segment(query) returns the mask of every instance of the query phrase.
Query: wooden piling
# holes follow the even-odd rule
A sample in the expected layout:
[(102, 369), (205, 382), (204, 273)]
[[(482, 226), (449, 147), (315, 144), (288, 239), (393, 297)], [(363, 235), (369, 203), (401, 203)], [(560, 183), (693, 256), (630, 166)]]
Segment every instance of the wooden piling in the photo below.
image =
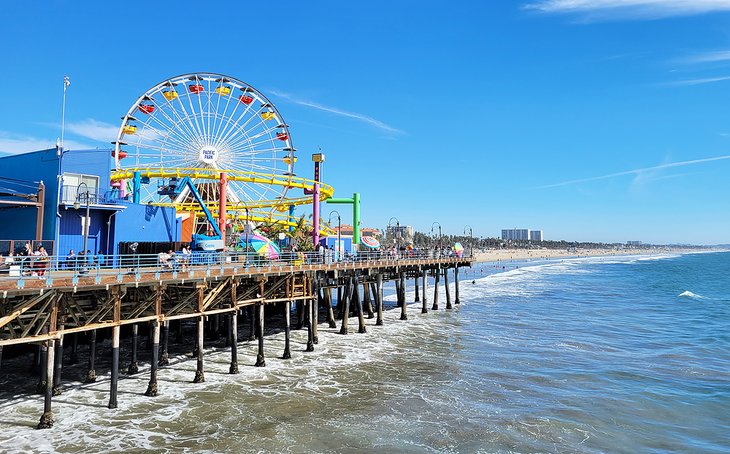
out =
[(406, 281), (405, 272), (401, 270), (399, 277), (401, 284), (401, 313), (400, 320), (408, 320), (407, 314), (406, 291)]
[[(62, 335), (55, 341), (55, 350), (54, 354), (55, 356), (53, 378), (54, 376), (54, 380), (52, 390), (54, 396), (62, 395), (61, 387), (60, 387), (63, 364), (63, 340), (64, 336)], [(63, 324), (59, 327), (63, 330)]]
[(233, 311), (230, 315), (230, 339), (231, 357), (231, 361), (229, 369), (229, 374), (238, 374), (239, 370), (237, 358), (238, 358), (237, 352), (238, 334), (238, 315), (237, 311)]
[(420, 272), (416, 271), (415, 280), (414, 278), (415, 295), (414, 302), (420, 302), (419, 289), (419, 273)]
[(258, 323), (259, 329), (258, 348), (257, 359), (255, 365), (257, 367), (265, 367), (264, 342), (264, 303), (257, 303)]
[(160, 322), (156, 320), (152, 322), (152, 354), (150, 376), (150, 380), (145, 395), (150, 397), (154, 397), (158, 395), (158, 390), (157, 377), (159, 358), (160, 336)]
[(92, 383), (96, 381), (95, 361), (96, 355), (97, 329), (96, 331), (95, 329), (90, 332), (89, 339), (89, 354), (88, 371), (84, 381), (87, 383)]
[(432, 310), (437, 310), (439, 309), (438, 300), (438, 295), (439, 297), (438, 291), (440, 276), (441, 271), (439, 266), (437, 265), (434, 276), (434, 296), (433, 300)]
[(313, 301), (309, 300), (304, 303), (305, 315), (305, 322), (307, 329), (307, 345), (305, 351), (310, 352), (314, 351), (313, 331), (312, 314), (312, 302)]
[(352, 286), (353, 296), (352, 294), (353, 302), (356, 307), (356, 311), (358, 318), (358, 333), (366, 333), (366, 329), (364, 316), (364, 312), (360, 295), (359, 287), (360, 287), (356, 274), (353, 278), (353, 288)]
[(248, 311), (249, 331), (248, 341), (252, 341), (256, 339), (255, 332), (256, 334), (256, 325), (255, 327), (257, 317), (256, 314), (256, 310), (255, 306), (249, 306)]
[(196, 355), (197, 359), (196, 372), (194, 378), (193, 383), (200, 383), (205, 382), (204, 371), (204, 362), (203, 358), (204, 342), (204, 334), (205, 316), (198, 316), (197, 327)]
[(132, 340), (131, 359), (130, 364), (127, 369), (127, 374), (135, 374), (139, 372), (137, 357), (138, 347), (138, 324), (132, 324)]
[(169, 364), (169, 356), (168, 347), (169, 341), (170, 321), (165, 321), (162, 328), (162, 346), (159, 363), (159, 366), (165, 366)]
[(43, 429), (50, 428), (54, 425), (54, 420), (51, 406), (53, 393), (54, 371), (54, 351), (55, 349), (54, 340), (49, 340), (43, 343), (46, 347), (46, 348), (45, 383), (46, 384), (44, 392), (44, 411), (37, 426), (37, 429)]
[[(47, 368), (48, 364), (47, 358), (48, 358), (48, 342), (41, 342), (40, 347), (40, 351), (39, 355), (40, 359), (40, 369), (39, 380), (36, 386), (36, 393), (44, 396), (47, 385), (46, 381), (48, 374)], [(48, 328), (44, 326), (43, 333), (44, 334), (48, 333)], [(53, 361), (50, 366), (53, 367)]]
[(120, 326), (117, 325), (112, 327), (112, 358), (111, 371), (110, 394), (110, 399), (108, 404), (108, 408), (113, 409), (117, 408), (118, 403), (117, 401), (119, 370), (119, 356), (120, 334)]
[[(342, 323), (340, 331), (340, 334), (344, 335), (348, 335), (349, 308), (349, 304), (350, 300), (349, 296), (351, 284), (351, 277), (347, 278), (345, 287), (343, 292), (344, 296), (342, 304)], [(339, 307), (339, 301), (338, 304)]]
[(383, 286), (382, 281), (383, 277), (381, 272), (376, 275), (376, 301), (377, 311), (376, 326), (379, 326), (383, 325)]
[(455, 304), (459, 305), (460, 303), (459, 288), (459, 268), (457, 265), (454, 269), (455, 292)]
[(422, 310), (422, 314), (428, 313), (427, 304), (427, 270), (424, 269), (421, 274), (423, 293)]
[(285, 346), (283, 354), (282, 359), (291, 359), (290, 346), (290, 331), (291, 305), (291, 301), (286, 301), (285, 306), (284, 320), (285, 322)]
[(332, 289), (327, 286), (324, 290), (324, 296), (328, 314), (327, 317), (329, 328), (336, 328), (336, 324), (332, 302)]
[(451, 301), (450, 291), (448, 278), (449, 270), (448, 268), (444, 268), (443, 273), (444, 279), (444, 283), (446, 299), (446, 309), (448, 310), (453, 309), (453, 307)]
[(369, 284), (367, 282), (363, 282), (363, 291), (364, 305), (368, 315), (368, 319), (371, 319), (375, 317), (372, 302), (370, 288)]

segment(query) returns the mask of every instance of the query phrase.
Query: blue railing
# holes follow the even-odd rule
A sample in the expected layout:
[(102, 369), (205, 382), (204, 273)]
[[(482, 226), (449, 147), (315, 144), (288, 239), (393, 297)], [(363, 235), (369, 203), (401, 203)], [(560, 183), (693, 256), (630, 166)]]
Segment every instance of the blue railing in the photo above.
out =
[(55, 278), (71, 279), (73, 285), (77, 285), (82, 278), (89, 285), (91, 279), (96, 283), (101, 283), (105, 278), (123, 282), (125, 275), (133, 275), (135, 281), (141, 280), (141, 274), (155, 273), (154, 279), (218, 275), (232, 269), (234, 274), (256, 268), (273, 269), (286, 266), (302, 267), (312, 265), (351, 264), (394, 264), (406, 260), (424, 260), (440, 258), (461, 258), (452, 252), (428, 250), (408, 251), (364, 251), (338, 258), (333, 250), (324, 250), (320, 252), (284, 252), (273, 258), (267, 258), (254, 252), (234, 251), (217, 252), (195, 251), (188, 253), (131, 254), (108, 256), (51, 256), (41, 255), (0, 257), (0, 284), (16, 281), (17, 288), (24, 288), (27, 280), (37, 279), (44, 280), (47, 287), (52, 286)]

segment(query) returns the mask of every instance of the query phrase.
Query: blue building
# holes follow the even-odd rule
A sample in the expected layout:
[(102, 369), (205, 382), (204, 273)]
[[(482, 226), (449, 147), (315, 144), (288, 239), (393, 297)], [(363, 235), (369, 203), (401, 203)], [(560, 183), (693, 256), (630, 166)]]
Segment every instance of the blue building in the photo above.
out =
[[(111, 149), (64, 150), (52, 149), (0, 157), (0, 177), (36, 182), (41, 182), (45, 185), (44, 210), (41, 236), (50, 252), (56, 255), (66, 255), (71, 248), (77, 252), (83, 250), (84, 236), (84, 227), (88, 225), (87, 249), (94, 253), (101, 251), (106, 255), (118, 253), (120, 242), (179, 242), (181, 237), (181, 223), (174, 208), (134, 204), (122, 186), (114, 188), (110, 186), (110, 174), (114, 164)], [(35, 236), (37, 213), (36, 207), (12, 207), (12, 209), (0, 208), (0, 240), (32, 240)]]

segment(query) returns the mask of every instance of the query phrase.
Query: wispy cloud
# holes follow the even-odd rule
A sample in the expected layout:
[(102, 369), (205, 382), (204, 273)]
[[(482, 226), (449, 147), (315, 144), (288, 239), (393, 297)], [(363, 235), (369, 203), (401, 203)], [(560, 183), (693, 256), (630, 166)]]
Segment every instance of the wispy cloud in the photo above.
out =
[(719, 77), (714, 77), (693, 79), (683, 80), (671, 82), (666, 83), (665, 85), (676, 86), (690, 86), (708, 84), (726, 81), (730, 80), (730, 76), (721, 76)]
[(730, 0), (538, 0), (525, 5), (525, 9), (535, 10), (550, 13), (568, 13), (588, 15), (594, 18), (601, 16), (607, 18), (652, 19), (674, 16), (694, 15), (712, 12), (725, 11), (730, 11)]
[(366, 123), (392, 134), (399, 134), (404, 132), (372, 117), (362, 114), (344, 110), (334, 107), (328, 106), (312, 101), (299, 98), (286, 93), (274, 90), (269, 90), (269, 92), (276, 96), (297, 104), (334, 114), (358, 120)]
[[(17, 154), (54, 148), (56, 145), (56, 138), (41, 138), (4, 131), (0, 131), (0, 152), (7, 154)], [(75, 149), (94, 148), (82, 143), (71, 140), (65, 140), (64, 144), (66, 149)]]
[(594, 181), (603, 180), (632, 175), (638, 178), (633, 181), (640, 181), (643, 175), (648, 174), (653, 174), (659, 170), (681, 167), (685, 166), (730, 159), (730, 154), (721, 156), (684, 161), (667, 163), (655, 166), (630, 170), (614, 173), (593, 177), (565, 181), (557, 183), (535, 187), (534, 189), (543, 189), (559, 187)]
[(730, 61), (730, 50), (722, 50), (718, 51), (701, 52), (681, 58), (677, 60), (679, 63), (690, 64), (715, 63), (719, 62)]
[(116, 139), (119, 127), (120, 126), (110, 124), (92, 119), (85, 119), (85, 120), (74, 122), (67, 122), (66, 127), (67, 131), (74, 134), (85, 138), (108, 143)]

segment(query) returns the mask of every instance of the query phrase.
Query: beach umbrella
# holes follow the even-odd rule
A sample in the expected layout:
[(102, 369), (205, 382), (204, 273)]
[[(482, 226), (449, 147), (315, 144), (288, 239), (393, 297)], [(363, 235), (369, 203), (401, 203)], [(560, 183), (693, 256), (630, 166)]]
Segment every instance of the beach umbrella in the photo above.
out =
[(280, 254), (280, 249), (276, 244), (264, 236), (257, 234), (249, 234), (247, 238), (245, 234), (240, 237), (240, 245), (245, 248), (246, 244), (246, 240), (248, 240), (248, 245), (257, 253), (265, 258), (274, 259), (278, 259)]
[(381, 246), (380, 242), (375, 238), (374, 237), (364, 236), (365, 237), (361, 237), (361, 243), (365, 246), (371, 249), (375, 249)]
[(453, 248), (453, 249), (458, 257), (462, 257), (464, 251), (464, 247), (460, 244), (462, 243), (456, 242)]

